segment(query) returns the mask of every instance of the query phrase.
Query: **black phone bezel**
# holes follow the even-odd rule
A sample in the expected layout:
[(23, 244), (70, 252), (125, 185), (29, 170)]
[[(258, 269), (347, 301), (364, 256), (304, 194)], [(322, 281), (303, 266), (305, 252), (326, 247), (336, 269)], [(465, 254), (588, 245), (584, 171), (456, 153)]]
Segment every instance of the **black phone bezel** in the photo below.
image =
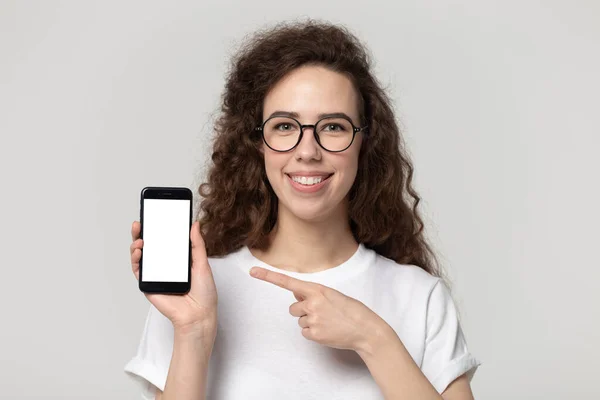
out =
[[(143, 188), (140, 194), (140, 223), (141, 225), (140, 236), (143, 240), (144, 199), (186, 200), (190, 200), (189, 215), (189, 223), (188, 232), (191, 232), (192, 218), (192, 204), (193, 196), (190, 189), (182, 187), (165, 187), (152, 186)], [(169, 282), (143, 281), (143, 247), (139, 265), (139, 290), (146, 293), (175, 294), (184, 294), (190, 291), (191, 283), (191, 278), (192, 256), (191, 251), (192, 245), (188, 234), (188, 273), (187, 282)]]

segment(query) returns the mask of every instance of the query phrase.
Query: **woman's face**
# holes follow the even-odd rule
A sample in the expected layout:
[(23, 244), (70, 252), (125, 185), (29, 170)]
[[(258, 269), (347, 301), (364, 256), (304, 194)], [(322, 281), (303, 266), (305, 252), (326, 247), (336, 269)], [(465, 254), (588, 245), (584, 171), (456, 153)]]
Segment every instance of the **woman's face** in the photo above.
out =
[[(293, 149), (287, 152), (275, 152), (263, 143), (262, 151), (264, 155), (266, 172), (269, 181), (279, 199), (279, 211), (285, 208), (299, 218), (306, 220), (323, 220), (328, 216), (345, 206), (344, 201), (356, 177), (359, 154), (364, 133), (358, 132), (351, 146), (344, 151), (337, 153), (328, 152), (319, 146), (313, 134), (313, 128), (304, 128), (304, 134), (300, 143)], [(341, 113), (348, 115), (355, 126), (360, 126), (358, 107), (358, 94), (351, 82), (346, 76), (319, 66), (303, 66), (291, 72), (283, 78), (270, 90), (265, 98), (263, 109), (263, 122), (275, 112), (285, 112), (298, 114), (295, 118), (302, 124), (314, 124), (320, 119), (318, 114)], [(290, 177), (300, 172), (314, 172), (316, 171), (332, 175), (320, 185), (319, 190), (312, 192), (301, 191), (295, 188)], [(329, 129), (338, 129), (332, 125)], [(283, 130), (290, 128), (283, 125)]]

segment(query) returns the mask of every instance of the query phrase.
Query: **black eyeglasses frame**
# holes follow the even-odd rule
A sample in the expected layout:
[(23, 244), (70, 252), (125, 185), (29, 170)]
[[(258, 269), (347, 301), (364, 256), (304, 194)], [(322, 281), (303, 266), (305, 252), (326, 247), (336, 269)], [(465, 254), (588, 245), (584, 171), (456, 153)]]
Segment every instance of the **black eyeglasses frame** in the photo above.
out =
[[(345, 148), (341, 150), (330, 150), (324, 147), (321, 143), (315, 128), (322, 121), (328, 119), (332, 119), (332, 117), (326, 117), (319, 120), (314, 124), (302, 124), (295, 118), (287, 116), (284, 117), (280, 116), (272, 116), (266, 120), (259, 126), (255, 128), (255, 131), (260, 131), (263, 142), (272, 150), (278, 152), (288, 152), (296, 148), (303, 138), (304, 128), (313, 128), (313, 134), (320, 147), (326, 151), (333, 153), (337, 153), (345, 151), (353, 144), (356, 134), (357, 133), (362, 131), (365, 136), (368, 136), (368, 125), (361, 127), (355, 126), (351, 119), (342, 116), (337, 118), (341, 118), (348, 121), (351, 125), (353, 129), (353, 136), (349, 145)], [(264, 125), (270, 120), (276, 118), (287, 118), (296, 122), (300, 128), (300, 134), (297, 143), (288, 150), (278, 150), (271, 147), (267, 142), (264, 136)]]

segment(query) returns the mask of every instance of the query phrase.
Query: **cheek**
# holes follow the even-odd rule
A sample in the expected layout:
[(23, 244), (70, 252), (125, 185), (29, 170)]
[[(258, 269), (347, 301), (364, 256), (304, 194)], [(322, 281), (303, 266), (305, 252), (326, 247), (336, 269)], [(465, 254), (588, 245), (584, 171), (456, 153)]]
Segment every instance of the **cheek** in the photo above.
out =
[(267, 176), (273, 185), (273, 180), (275, 180), (282, 176), (286, 161), (283, 157), (278, 157), (278, 155), (274, 155), (267, 152), (265, 152), (265, 158), (264, 156), (265, 164), (264, 163)]
[(349, 190), (353, 184), (356, 178), (357, 172), (357, 170), (355, 166), (348, 166), (348, 167), (344, 172), (343, 182), (342, 184), (345, 188)]
[(358, 163), (357, 159), (353, 158), (349, 158), (342, 164), (344, 165), (339, 165), (338, 170), (343, 174), (340, 181), (340, 185), (344, 187), (345, 189), (349, 190), (353, 185), (357, 175)]

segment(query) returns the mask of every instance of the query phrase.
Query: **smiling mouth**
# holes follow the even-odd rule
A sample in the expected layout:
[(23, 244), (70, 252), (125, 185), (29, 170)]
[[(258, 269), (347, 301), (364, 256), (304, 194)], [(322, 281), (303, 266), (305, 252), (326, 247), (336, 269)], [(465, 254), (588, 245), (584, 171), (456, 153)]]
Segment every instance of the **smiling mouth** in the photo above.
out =
[[(334, 175), (334, 173), (331, 174), (327, 176), (322, 178), (321, 182), (322, 182), (329, 179), (330, 177)], [(285, 175), (286, 175), (292, 180), (293, 180), (292, 176), (286, 173)]]

